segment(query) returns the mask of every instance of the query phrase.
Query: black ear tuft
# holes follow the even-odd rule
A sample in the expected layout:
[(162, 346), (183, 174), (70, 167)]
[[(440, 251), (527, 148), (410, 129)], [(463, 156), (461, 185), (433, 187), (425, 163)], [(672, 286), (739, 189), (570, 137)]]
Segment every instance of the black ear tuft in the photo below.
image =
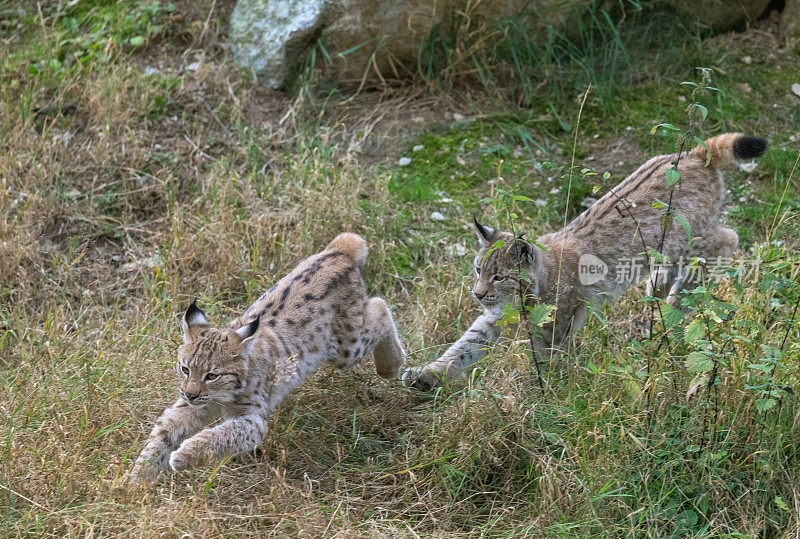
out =
[(208, 324), (206, 317), (204, 313), (197, 305), (197, 299), (196, 297), (187, 309), (184, 316), (184, 321), (188, 327), (189, 326)]
[(258, 315), (253, 321), (240, 328), (236, 330), (236, 334), (244, 340), (254, 335), (257, 331), (259, 327), (260, 323), (260, 319), (261, 315)]
[(735, 157), (740, 160), (744, 160), (756, 158), (760, 156), (766, 151), (767, 145), (767, 140), (763, 138), (743, 135), (736, 139), (733, 145), (733, 152)]
[(473, 221), (479, 235), (479, 239), (481, 239), (488, 243), (491, 242), (491, 238), (494, 234), (494, 229), (485, 226), (480, 224), (473, 215)]

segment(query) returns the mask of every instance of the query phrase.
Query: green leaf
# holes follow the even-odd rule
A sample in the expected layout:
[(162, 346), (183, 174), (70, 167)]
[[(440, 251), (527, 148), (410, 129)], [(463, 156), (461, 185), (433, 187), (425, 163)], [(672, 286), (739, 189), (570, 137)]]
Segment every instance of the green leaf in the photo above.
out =
[(543, 304), (537, 304), (532, 306), (527, 306), (529, 322), (534, 325), (541, 325), (552, 321), (553, 318), (552, 314), (555, 308), (554, 306)]
[(522, 195), (515, 195), (514, 194), (513, 199), (519, 201), (524, 201), (533, 202), (533, 199), (530, 198)]
[(599, 185), (595, 185), (592, 189), (592, 193), (595, 194), (600, 190), (601, 186)]
[(39, 74), (39, 70), (34, 65), (30, 65), (28, 70), (31, 75), (36, 76)]
[(680, 129), (673, 125), (668, 123), (662, 123), (654, 126), (651, 130), (651, 135), (655, 134), (660, 127), (662, 127), (669, 130), (676, 131), (680, 132)]
[(520, 315), (519, 311), (516, 306), (512, 303), (506, 303), (502, 310), (502, 318), (498, 322), (499, 324), (504, 325), (515, 324), (519, 323)]
[(695, 108), (695, 109), (699, 110), (702, 116), (703, 120), (705, 120), (706, 119), (708, 115), (708, 111), (707, 107), (704, 106), (697, 103), (692, 104)]
[(130, 44), (135, 47), (137, 47), (141, 46), (144, 42), (144, 37), (142, 36), (135, 36), (130, 38)]
[(487, 251), (482, 260), (484, 262), (487, 258), (492, 252), (501, 248), (506, 244), (503, 240), (499, 240), (493, 244)]
[(763, 398), (761, 399), (756, 399), (755, 404), (756, 410), (760, 412), (764, 412), (768, 411), (773, 408), (777, 405), (777, 400), (772, 398)]
[(687, 344), (690, 344), (705, 337), (706, 332), (706, 328), (702, 320), (698, 318), (696, 318), (686, 326), (684, 330), (684, 339)]
[(773, 500), (776, 506), (777, 506), (781, 509), (786, 511), (790, 511), (789, 507), (787, 505), (784, 501), (780, 496), (775, 496), (774, 500)]
[(679, 325), (683, 319), (683, 312), (679, 309), (667, 303), (662, 303), (660, 306), (661, 312), (663, 319), (663, 323), (666, 328), (673, 328)]
[(713, 360), (704, 352), (691, 352), (686, 359), (686, 363), (687, 371), (693, 373), (703, 373), (711, 371), (713, 367)]
[(680, 181), (681, 177), (677, 169), (673, 168), (669, 168), (666, 172), (667, 188), (671, 187)]
[(674, 217), (677, 222), (682, 226), (687, 236), (688, 243), (687, 247), (690, 247), (692, 239), (691, 232), (691, 226), (686, 218), (681, 214), (675, 214)]
[(609, 172), (604, 172), (603, 177), (604, 180), (606, 180), (610, 179), (611, 175), (611, 173)]

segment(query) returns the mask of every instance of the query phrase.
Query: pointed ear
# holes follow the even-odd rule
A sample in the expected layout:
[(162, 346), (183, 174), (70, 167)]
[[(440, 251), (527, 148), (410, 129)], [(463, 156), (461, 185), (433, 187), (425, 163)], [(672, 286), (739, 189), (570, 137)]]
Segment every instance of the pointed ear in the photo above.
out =
[(256, 335), (260, 322), (260, 315), (250, 323), (236, 330), (235, 332), (242, 340), (239, 351), (239, 355), (247, 357), (256, 341)]
[(534, 245), (522, 238), (522, 234), (520, 237), (516, 238), (511, 249), (512, 256), (520, 260), (524, 265), (533, 265), (536, 258), (536, 253)]
[(492, 243), (491, 238), (495, 235), (495, 230), (489, 227), (480, 224), (473, 215), (473, 221), (476, 228), (477, 237), (482, 246), (485, 246)]
[(259, 327), (260, 321), (260, 314), (250, 323), (243, 326), (234, 332), (242, 339), (247, 339), (253, 336), (257, 331)]
[(193, 327), (201, 325), (209, 325), (204, 312), (197, 307), (197, 299), (195, 298), (186, 311), (183, 318), (182, 324), (184, 332), (184, 342), (187, 342), (189, 337), (189, 332)]

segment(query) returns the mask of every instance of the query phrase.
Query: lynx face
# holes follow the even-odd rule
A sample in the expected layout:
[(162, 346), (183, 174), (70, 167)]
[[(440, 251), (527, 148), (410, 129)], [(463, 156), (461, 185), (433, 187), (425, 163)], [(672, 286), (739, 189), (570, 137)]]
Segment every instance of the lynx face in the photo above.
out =
[(246, 356), (249, 346), (254, 340), (253, 336), (258, 329), (259, 319), (235, 331), (227, 328), (219, 329), (210, 327), (203, 312), (193, 303), (184, 315), (184, 343), (179, 347), (176, 370), (181, 380), (180, 394), (190, 406), (201, 407), (211, 402), (225, 403), (233, 401), (237, 393), (243, 386), (247, 371), (247, 363)]
[[(514, 296), (519, 293), (519, 278), (520, 270), (524, 276), (535, 264), (537, 255), (536, 247), (529, 242), (506, 232), (499, 232), (489, 227), (484, 226), (475, 221), (477, 235), (480, 243), (480, 247), (475, 259), (475, 270), (476, 280), (472, 291), (475, 298), (485, 307), (489, 308), (498, 306), (513, 300)], [(523, 282), (523, 288), (528, 289), (528, 284)], [(539, 290), (533, 290), (535, 295)], [(496, 245), (501, 241), (503, 245)]]

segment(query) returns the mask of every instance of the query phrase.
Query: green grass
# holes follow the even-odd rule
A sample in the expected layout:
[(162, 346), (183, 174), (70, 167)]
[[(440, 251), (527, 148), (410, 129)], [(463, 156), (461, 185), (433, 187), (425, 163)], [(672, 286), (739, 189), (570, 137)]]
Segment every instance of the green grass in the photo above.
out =
[[(347, 148), (375, 115), (367, 95), (346, 102), (304, 86), (297, 100), (264, 91), (241, 76), (218, 46), (225, 37), (225, 8), (207, 0), (186, 4), (99, 2), (48, 4), (39, 12), (15, 16), (0, 49), (0, 390), (0, 518), (6, 536), (162, 535), (479, 536), (783, 537), (798, 531), (797, 320), (792, 318), (799, 274), (796, 173), (782, 197), (797, 156), (800, 112), (787, 87), (797, 78), (794, 58), (769, 57), (767, 47), (751, 47), (762, 33), (712, 37), (687, 34), (669, 15), (639, 11), (628, 1), (626, 24), (610, 27), (599, 5), (576, 28), (578, 36), (552, 35), (540, 50), (506, 20), (509, 41), (489, 40), (489, 50), (465, 43), (484, 76), (463, 75), (447, 33), (440, 34), (424, 104), (438, 112), (459, 110), (466, 118), (425, 124), (422, 133), (394, 141), (376, 163)], [(678, 83), (694, 79), (696, 65), (714, 65), (713, 82), (725, 93), (710, 100), (705, 136), (734, 129), (769, 137), (772, 145), (753, 172), (726, 172), (728, 224), (738, 231), (745, 256), (754, 248), (769, 270), (742, 287), (728, 282), (700, 296), (690, 315), (667, 327), (668, 344), (646, 340), (647, 310), (639, 288), (589, 321), (549, 370), (544, 394), (533, 381), (522, 337), (501, 342), (461, 386), (424, 395), (375, 378), (370, 365), (316, 373), (276, 411), (265, 444), (256, 452), (192, 474), (166, 475), (150, 490), (129, 489), (122, 481), (155, 418), (176, 394), (172, 364), (180, 337), (179, 313), (197, 296), (211, 319), (223, 324), (305, 257), (345, 229), (363, 234), (372, 248), (364, 276), (371, 293), (387, 298), (414, 366), (432, 360), (462, 333), (478, 312), (469, 296), (473, 249), (472, 214), (495, 226), (506, 226), (504, 209), (483, 201), (504, 188), (535, 200), (514, 202), (520, 226), (531, 237), (556, 229), (591, 195), (592, 179), (576, 175), (567, 201), (564, 171), (543, 165), (568, 166), (580, 97), (591, 82), (575, 150), (578, 164), (619, 180), (652, 155), (674, 150), (673, 137), (648, 134), (657, 122), (681, 124), (688, 94)], [(712, 347), (719, 377), (687, 403), (686, 391), (703, 379), (687, 370), (690, 354)], [(711, 310), (721, 298), (737, 309), (731, 320)], [(202, 51), (202, 69), (190, 73), (181, 67)], [(147, 75), (143, 68), (160, 63), (162, 73)]]

